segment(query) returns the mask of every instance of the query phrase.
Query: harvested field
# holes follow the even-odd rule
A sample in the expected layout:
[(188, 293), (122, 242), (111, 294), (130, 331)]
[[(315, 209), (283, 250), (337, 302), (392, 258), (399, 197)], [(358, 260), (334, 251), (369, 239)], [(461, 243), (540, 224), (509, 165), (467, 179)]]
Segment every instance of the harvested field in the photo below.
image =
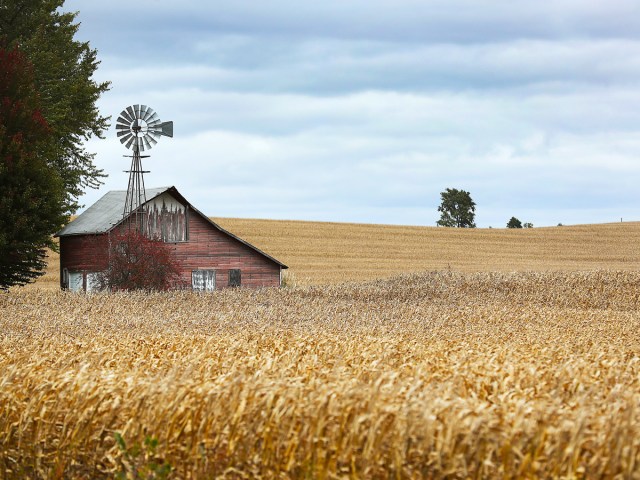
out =
[[(465, 229), (315, 222), (213, 218), (215, 222), (288, 265), (299, 285), (332, 284), (348, 281), (372, 280), (406, 273), (448, 269), (466, 272), (497, 271), (526, 271), (615, 269), (640, 271), (640, 248), (636, 240), (640, 235), (640, 223), (636, 222), (523, 229)], [(47, 274), (35, 283), (38, 288), (58, 289), (59, 285), (59, 257), (53, 252)]]
[[(191, 293), (86, 295), (22, 288), (0, 296), (0, 478), (107, 478), (164, 461), (171, 464), (176, 478), (640, 478), (640, 365), (639, 316), (640, 273), (630, 271), (466, 273), (448, 271), (399, 276), (370, 282), (254, 291), (230, 290), (201, 295)], [(118, 431), (130, 446), (148, 436), (159, 440), (155, 455), (120, 449), (113, 436)]]
[(602, 269), (640, 270), (640, 248), (636, 240), (640, 235), (640, 223), (636, 222), (523, 229), (471, 229), (286, 221), (229, 219), (213, 219), (227, 229), (257, 245), (289, 266), (300, 284), (306, 285), (371, 280), (406, 273), (448, 269), (466, 272), (497, 271), (535, 271), (562, 270), (567, 271)]

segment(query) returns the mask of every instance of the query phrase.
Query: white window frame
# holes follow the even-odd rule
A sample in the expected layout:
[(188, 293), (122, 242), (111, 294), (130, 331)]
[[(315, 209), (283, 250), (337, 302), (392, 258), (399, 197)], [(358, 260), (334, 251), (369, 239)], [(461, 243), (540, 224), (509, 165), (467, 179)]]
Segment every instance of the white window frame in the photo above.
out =
[(196, 270), (192, 270), (192, 290), (202, 292), (207, 292), (214, 291), (216, 287), (216, 269), (198, 269)]
[(99, 291), (98, 278), (98, 272), (86, 272), (86, 291), (89, 292), (95, 291)]
[(68, 282), (67, 287), (69, 291), (76, 292), (84, 292), (84, 276), (82, 271), (68, 271)]

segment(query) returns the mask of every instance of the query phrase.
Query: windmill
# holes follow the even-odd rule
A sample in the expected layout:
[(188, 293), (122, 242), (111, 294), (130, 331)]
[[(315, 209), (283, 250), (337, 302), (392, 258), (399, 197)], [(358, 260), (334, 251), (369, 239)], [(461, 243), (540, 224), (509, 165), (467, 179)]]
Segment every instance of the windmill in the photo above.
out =
[(136, 226), (141, 227), (138, 221), (139, 207), (146, 202), (145, 188), (143, 175), (149, 171), (142, 171), (141, 159), (150, 157), (147, 155), (141, 155), (141, 153), (152, 148), (161, 136), (173, 137), (173, 121), (162, 122), (155, 111), (146, 105), (134, 105), (125, 108), (118, 117), (116, 125), (117, 135), (121, 143), (133, 151), (133, 155), (124, 156), (132, 158), (131, 169), (126, 172), (130, 174), (123, 214), (123, 220), (135, 213)]

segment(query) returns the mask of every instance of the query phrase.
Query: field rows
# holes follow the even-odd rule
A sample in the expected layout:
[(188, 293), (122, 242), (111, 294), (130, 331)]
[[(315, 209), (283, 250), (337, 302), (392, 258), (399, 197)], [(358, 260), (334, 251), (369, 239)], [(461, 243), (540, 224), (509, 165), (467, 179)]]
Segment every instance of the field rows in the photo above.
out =
[[(640, 247), (636, 240), (640, 235), (640, 226), (638, 222), (525, 229), (468, 229), (290, 221), (214, 218), (220, 225), (286, 264), (299, 285), (332, 284), (348, 281), (360, 281), (395, 276), (402, 273), (449, 269), (466, 272), (495, 271), (534, 271), (563, 270), (567, 271), (605, 269), (640, 271)], [(47, 275), (37, 282), (38, 288), (57, 289), (59, 284), (59, 257), (52, 253)]]
[(450, 270), (468, 272), (495, 271), (569, 271), (603, 269), (640, 271), (640, 247), (636, 239), (640, 236), (640, 223), (636, 222), (523, 229), (465, 229), (384, 225), (235, 219), (213, 219), (227, 229), (255, 244), (291, 267), (299, 283), (306, 285), (368, 280), (394, 276), (405, 273), (439, 270)]
[(91, 295), (24, 289), (0, 297), (0, 471), (4, 478), (103, 478), (151, 459), (127, 460), (113, 438), (118, 431), (130, 445), (149, 436), (159, 439), (157, 457), (172, 464), (175, 478), (634, 478), (640, 477), (640, 355), (638, 302), (640, 293), (640, 273), (617, 271), (523, 273), (459, 273), (447, 271), (400, 276), (371, 282), (252, 291), (238, 290), (202, 295), (188, 293)]

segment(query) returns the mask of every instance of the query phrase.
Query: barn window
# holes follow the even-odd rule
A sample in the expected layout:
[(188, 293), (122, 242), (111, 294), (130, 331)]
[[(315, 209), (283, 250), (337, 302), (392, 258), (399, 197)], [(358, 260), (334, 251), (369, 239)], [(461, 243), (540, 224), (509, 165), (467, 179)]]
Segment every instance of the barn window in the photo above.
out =
[(229, 279), (228, 283), (229, 287), (240, 287), (241, 285), (241, 270), (239, 269), (232, 269), (230, 270), (229, 271)]
[(99, 289), (99, 278), (98, 273), (93, 272), (90, 272), (86, 273), (86, 291), (98, 291)]
[(192, 287), (194, 291), (211, 291), (215, 290), (215, 270), (192, 270)]
[(67, 268), (64, 268), (62, 271), (62, 288), (64, 289), (68, 289), (69, 287), (69, 272)]
[(77, 272), (69, 271), (68, 274), (68, 287), (70, 291), (76, 292), (83, 291), (84, 287), (83, 286), (83, 272)]

